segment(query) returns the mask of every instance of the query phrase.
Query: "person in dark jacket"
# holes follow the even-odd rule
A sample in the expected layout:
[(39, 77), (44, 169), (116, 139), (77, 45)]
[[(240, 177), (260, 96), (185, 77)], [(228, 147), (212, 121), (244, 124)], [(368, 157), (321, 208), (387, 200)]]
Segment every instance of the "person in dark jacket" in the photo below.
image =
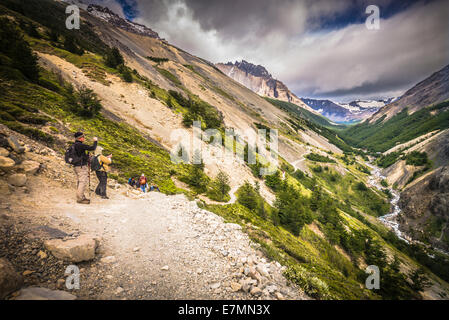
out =
[(84, 144), (85, 138), (83, 132), (76, 132), (75, 135), (75, 151), (77, 155), (81, 160), (80, 162), (74, 165), (74, 170), (77, 177), (77, 202), (83, 204), (89, 204), (91, 199), (87, 199), (84, 194), (86, 188), (88, 184), (89, 176), (89, 167), (88, 169), (89, 158), (88, 151), (94, 151), (97, 147), (97, 142), (98, 140), (95, 136), (93, 139), (95, 143), (91, 146)]

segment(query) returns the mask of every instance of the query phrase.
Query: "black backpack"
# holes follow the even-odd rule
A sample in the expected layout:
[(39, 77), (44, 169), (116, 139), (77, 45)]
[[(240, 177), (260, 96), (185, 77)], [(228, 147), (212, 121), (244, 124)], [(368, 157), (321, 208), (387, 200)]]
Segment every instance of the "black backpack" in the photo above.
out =
[(90, 161), (91, 171), (97, 171), (103, 168), (103, 164), (100, 164), (99, 158), (99, 154), (98, 156), (93, 156)]
[(82, 159), (77, 153), (75, 148), (75, 144), (73, 144), (66, 150), (65, 155), (65, 162), (68, 164), (73, 165), (77, 165), (81, 163)]

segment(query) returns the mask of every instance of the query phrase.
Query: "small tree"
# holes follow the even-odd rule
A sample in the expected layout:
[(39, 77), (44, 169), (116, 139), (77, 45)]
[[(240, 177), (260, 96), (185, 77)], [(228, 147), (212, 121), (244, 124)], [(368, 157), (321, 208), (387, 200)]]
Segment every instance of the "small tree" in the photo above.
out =
[(120, 69), (120, 72), (124, 81), (130, 83), (133, 81), (132, 74), (128, 68), (126, 66), (122, 65)]
[(419, 268), (412, 272), (409, 276), (411, 281), (412, 281), (411, 288), (417, 292), (422, 291), (427, 287), (431, 285), (431, 283), (428, 279), (423, 268)]
[(97, 96), (93, 90), (88, 88), (84, 84), (76, 94), (77, 109), (77, 113), (83, 116), (88, 117), (92, 117), (98, 114), (102, 107), (101, 103)]
[(226, 196), (230, 190), (231, 189), (229, 185), (229, 177), (224, 171), (220, 170), (216, 177), (215, 182), (216, 187), (222, 197)]
[(240, 188), (238, 191), (238, 195), (237, 199), (238, 203), (239, 203), (244, 206), (251, 210), (253, 210), (257, 208), (258, 204), (257, 200), (257, 196), (258, 196), (253, 187), (248, 181), (245, 181), (245, 182)]
[(124, 64), (124, 59), (119, 50), (115, 47), (114, 47), (106, 53), (105, 59), (105, 63), (108, 67), (116, 69), (114, 68), (116, 68), (120, 65)]

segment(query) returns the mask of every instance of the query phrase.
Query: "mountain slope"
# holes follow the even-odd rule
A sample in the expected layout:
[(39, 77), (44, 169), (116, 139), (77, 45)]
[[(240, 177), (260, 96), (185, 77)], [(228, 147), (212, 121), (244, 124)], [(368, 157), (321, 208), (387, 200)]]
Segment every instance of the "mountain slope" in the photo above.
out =
[(366, 148), (372, 151), (383, 152), (399, 144), (405, 143), (427, 133), (437, 130), (445, 129), (449, 127), (449, 123), (448, 119), (449, 115), (448, 103), (449, 95), (449, 65), (419, 83), (409, 90), (399, 99), (389, 104), (380, 110), (363, 123), (353, 126), (342, 132), (343, 137), (349, 142), (357, 147)]
[(382, 118), (384, 122), (396, 115), (407, 108), (410, 115), (430, 105), (439, 103), (449, 99), (449, 64), (443, 68), (417, 84), (402, 95), (400, 99), (390, 104), (375, 114), (369, 119), (369, 123), (373, 123)]

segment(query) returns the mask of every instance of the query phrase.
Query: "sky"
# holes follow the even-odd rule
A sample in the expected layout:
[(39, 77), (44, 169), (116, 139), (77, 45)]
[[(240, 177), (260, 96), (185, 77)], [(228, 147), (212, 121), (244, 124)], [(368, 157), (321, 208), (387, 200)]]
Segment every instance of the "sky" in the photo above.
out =
[[(417, 83), (449, 64), (449, 0), (275, 0), (94, 0), (115, 10), (130, 20), (147, 25), (171, 43), (195, 55), (215, 63), (242, 60), (262, 65), (276, 78), (285, 83), (298, 97), (323, 98), (345, 103), (355, 99), (385, 98), (400, 95)], [(372, 12), (366, 13), (367, 5), (377, 5), (380, 16), (379, 29), (371, 30), (366, 27), (365, 22)]]

